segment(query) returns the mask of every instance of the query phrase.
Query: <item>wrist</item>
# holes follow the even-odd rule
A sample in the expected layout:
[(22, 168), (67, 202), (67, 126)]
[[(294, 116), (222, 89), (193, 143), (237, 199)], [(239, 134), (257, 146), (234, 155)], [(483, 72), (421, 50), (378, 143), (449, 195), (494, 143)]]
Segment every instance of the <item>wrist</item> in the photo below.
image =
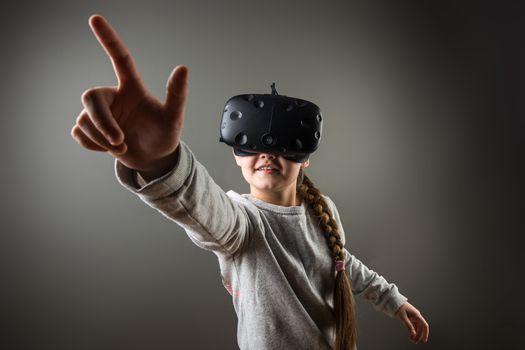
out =
[(145, 167), (143, 169), (137, 170), (138, 172), (145, 181), (149, 182), (160, 177), (161, 177), (171, 171), (176, 165), (178, 161), (180, 144), (174, 151), (166, 156), (160, 158), (155, 160), (150, 163)]

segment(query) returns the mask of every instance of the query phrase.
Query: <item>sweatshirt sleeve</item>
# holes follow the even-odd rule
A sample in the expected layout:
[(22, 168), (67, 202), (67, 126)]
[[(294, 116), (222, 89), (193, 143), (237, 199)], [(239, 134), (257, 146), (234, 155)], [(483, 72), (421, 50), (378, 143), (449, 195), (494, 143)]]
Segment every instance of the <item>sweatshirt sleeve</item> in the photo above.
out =
[[(353, 292), (353, 294), (371, 302), (375, 309), (383, 312), (392, 318), (397, 311), (408, 299), (400, 293), (397, 287), (394, 283), (390, 283), (383, 277), (376, 272), (370, 269), (358, 259), (354, 256), (344, 247), (345, 255), (345, 269), (348, 274)], [(327, 197), (327, 201), (332, 209), (334, 217), (339, 226), (343, 244), (345, 244), (345, 233), (335, 204)]]
[(408, 299), (399, 292), (397, 287), (394, 283), (390, 283), (383, 277), (363, 264), (361, 261), (351, 254), (345, 249), (346, 263), (345, 268), (348, 273), (354, 295), (361, 297), (372, 303), (375, 309), (383, 312), (392, 318), (397, 311)]
[(136, 195), (144, 202), (184, 228), (192, 241), (201, 248), (220, 254), (232, 255), (239, 251), (249, 238), (249, 234), (257, 221), (255, 214), (250, 212), (246, 207), (232, 200), (213, 180), (203, 165), (199, 163), (187, 145), (183, 141), (178, 148), (178, 161), (174, 168), (169, 172), (161, 177), (148, 182), (139, 177), (137, 172), (125, 166), (116, 159), (115, 164), (115, 173), (120, 184)]

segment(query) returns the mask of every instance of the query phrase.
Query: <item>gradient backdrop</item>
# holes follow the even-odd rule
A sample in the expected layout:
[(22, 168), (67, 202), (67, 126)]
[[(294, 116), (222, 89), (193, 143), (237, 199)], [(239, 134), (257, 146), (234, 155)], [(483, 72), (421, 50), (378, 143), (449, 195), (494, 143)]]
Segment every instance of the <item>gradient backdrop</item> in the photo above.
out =
[(523, 217), (525, 134), (524, 110), (523, 13), (517, 5), (455, 2), (449, 6), (441, 2), (275, 1), (237, 1), (52, 1), (4, 5), (2, 24), (2, 94), (1, 135), (2, 225), (0, 239), (0, 345), (1, 349), (236, 349), (236, 318), (230, 296), (222, 286), (216, 256), (194, 246), (182, 230), (120, 186), (114, 177), (113, 160), (108, 154), (85, 151), (71, 138), (70, 131), (81, 108), (80, 96), (89, 87), (116, 84), (111, 63), (91, 32), (87, 22), (90, 14), (101, 13), (112, 23), (130, 49), (148, 88), (162, 100), (168, 75), (178, 63), (190, 67), (190, 89), (183, 137), (222, 188), (244, 192), (248, 190), (229, 148), (218, 142), (218, 128), (224, 102), (233, 95), (250, 92), (270, 93), (270, 84), (276, 81), (278, 93), (310, 100), (321, 106), (325, 120), (322, 146), (313, 156), (309, 176), (337, 203), (347, 234), (347, 248), (398, 287), (425, 316), (431, 325), (430, 343), (414, 346), (401, 323), (380, 313), (361, 300), (358, 305), (360, 349), (524, 349), (523, 257), (519, 236), (525, 233)]

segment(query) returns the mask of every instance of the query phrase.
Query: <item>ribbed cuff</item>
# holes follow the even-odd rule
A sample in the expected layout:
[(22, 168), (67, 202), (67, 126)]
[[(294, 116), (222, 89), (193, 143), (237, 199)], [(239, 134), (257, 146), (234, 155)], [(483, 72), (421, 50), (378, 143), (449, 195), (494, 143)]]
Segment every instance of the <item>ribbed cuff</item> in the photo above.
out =
[(120, 184), (132, 192), (148, 199), (154, 199), (163, 197), (181, 188), (190, 172), (193, 160), (193, 156), (191, 151), (187, 145), (181, 141), (176, 151), (178, 154), (178, 158), (174, 168), (164, 175), (147, 183), (143, 178), (138, 179), (138, 172), (125, 166), (117, 160), (115, 160), (115, 174)]
[(389, 301), (386, 304), (383, 311), (389, 316), (393, 318), (401, 306), (406, 303), (408, 299), (397, 291), (396, 287), (396, 291), (391, 294), (393, 294)]

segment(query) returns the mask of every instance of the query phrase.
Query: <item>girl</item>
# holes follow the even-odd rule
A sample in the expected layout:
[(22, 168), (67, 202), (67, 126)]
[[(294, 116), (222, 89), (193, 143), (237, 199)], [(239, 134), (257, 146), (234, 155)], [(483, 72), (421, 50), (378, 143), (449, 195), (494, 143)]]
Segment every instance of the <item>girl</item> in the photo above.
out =
[(182, 226), (196, 245), (217, 254), (224, 286), (232, 296), (238, 320), (238, 341), (240, 349), (354, 349), (356, 344), (356, 328), (353, 296), (360, 295), (371, 302), (376, 308), (401, 321), (408, 328), (412, 342), (427, 341), (429, 332), (428, 324), (417, 309), (399, 292), (396, 286), (369, 269), (344, 248), (345, 238), (338, 212), (333, 202), (319, 192), (304, 173), (309, 164), (307, 156), (300, 158), (287, 157), (283, 152), (255, 153), (240, 149), (235, 150), (235, 159), (250, 187), (250, 194), (241, 195), (232, 191), (225, 193), (216, 185), (185, 143), (181, 141), (185, 102), (188, 91), (188, 68), (178, 65), (168, 79), (166, 101), (162, 103), (148, 93), (141, 80), (128, 49), (103, 17), (94, 14), (89, 21), (92, 30), (111, 60), (118, 79), (118, 86), (91, 88), (82, 95), (83, 109), (71, 131), (73, 138), (86, 149), (111, 153), (115, 158), (116, 173), (121, 184), (138, 195), (145, 202)]

